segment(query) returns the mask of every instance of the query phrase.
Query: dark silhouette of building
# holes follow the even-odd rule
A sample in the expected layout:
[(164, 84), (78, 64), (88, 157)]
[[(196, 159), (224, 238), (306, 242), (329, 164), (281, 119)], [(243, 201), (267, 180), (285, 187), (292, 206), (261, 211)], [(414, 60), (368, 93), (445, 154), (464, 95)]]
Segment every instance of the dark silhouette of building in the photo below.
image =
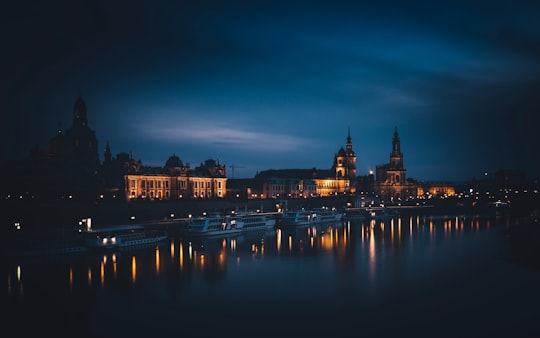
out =
[(15, 194), (37, 198), (55, 199), (60, 198), (68, 198), (91, 199), (96, 197), (100, 190), (103, 183), (99, 174), (100, 165), (97, 140), (94, 132), (88, 125), (86, 102), (79, 96), (73, 105), (73, 119), (72, 126), (66, 130), (58, 129), (56, 135), (49, 140), (43, 150), (37, 145), (32, 150), (28, 158), (10, 163), (6, 170), (10, 178), (7, 183), (7, 188), (10, 194)]

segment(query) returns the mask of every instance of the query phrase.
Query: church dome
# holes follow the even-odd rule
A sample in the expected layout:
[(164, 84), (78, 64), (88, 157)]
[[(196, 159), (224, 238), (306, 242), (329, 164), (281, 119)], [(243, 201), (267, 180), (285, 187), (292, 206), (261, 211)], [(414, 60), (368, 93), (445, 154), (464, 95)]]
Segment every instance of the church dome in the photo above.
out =
[(168, 167), (183, 167), (183, 163), (179, 157), (175, 155), (173, 155), (169, 157), (169, 158), (166, 162), (165, 166)]

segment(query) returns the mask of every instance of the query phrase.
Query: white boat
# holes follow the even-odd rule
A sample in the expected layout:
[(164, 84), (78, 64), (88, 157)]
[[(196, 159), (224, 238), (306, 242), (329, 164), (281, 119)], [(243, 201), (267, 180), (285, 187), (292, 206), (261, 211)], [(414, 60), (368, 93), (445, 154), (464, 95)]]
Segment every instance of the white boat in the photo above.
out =
[(261, 230), (274, 228), (276, 224), (276, 217), (275, 213), (253, 212), (241, 212), (236, 214), (237, 218), (237, 222), (239, 221), (243, 223), (242, 226), (242, 231)]
[(118, 226), (103, 228), (98, 228), (94, 229), (90, 227), (82, 231), (84, 243), (89, 249), (110, 249), (151, 244), (160, 242), (168, 238), (166, 231), (154, 230), (147, 230), (143, 225), (126, 225), (124, 226)]
[(286, 226), (308, 226), (316, 224), (316, 212), (309, 210), (302, 209), (300, 210), (290, 210), (283, 212), (281, 219), (281, 225)]
[(391, 218), (399, 216), (398, 215), (397, 211), (384, 207), (367, 207), (369, 208), (365, 208), (366, 218), (369, 219), (386, 219)]
[(348, 208), (344, 209), (344, 213), (343, 218), (347, 220), (363, 220), (367, 218), (368, 216), (366, 210), (366, 208), (356, 207), (350, 207), (352, 208)]
[(343, 216), (343, 212), (341, 212), (335, 209), (331, 209), (324, 207), (322, 208), (316, 208), (312, 209), (312, 211), (315, 215), (315, 222), (318, 223), (328, 223), (332, 222), (334, 223), (342, 220)]
[(204, 235), (208, 236), (213, 235), (226, 235), (239, 233), (245, 231), (273, 229), (276, 223), (275, 213), (248, 212), (237, 212), (229, 214), (213, 213), (204, 216), (194, 218), (189, 226), (188, 234), (199, 236)]
[(333, 223), (341, 221), (343, 217), (343, 213), (335, 209), (331, 209), (324, 207), (320, 208), (315, 208), (307, 210), (303, 209), (290, 211), (285, 211), (281, 219), (281, 224), (285, 226), (307, 226), (320, 224), (325, 223)]
[(212, 213), (207, 215), (198, 217), (192, 219), (188, 227), (188, 233), (195, 236), (206, 235), (204, 236), (219, 235), (224, 235), (233, 234), (241, 232), (244, 224), (240, 216), (233, 214), (222, 215), (221, 213)]

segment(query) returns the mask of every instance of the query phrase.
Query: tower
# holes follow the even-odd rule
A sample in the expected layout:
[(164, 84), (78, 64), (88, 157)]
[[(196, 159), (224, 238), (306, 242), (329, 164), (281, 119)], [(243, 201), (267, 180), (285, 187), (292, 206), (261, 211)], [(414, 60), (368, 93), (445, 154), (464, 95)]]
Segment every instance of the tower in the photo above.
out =
[(406, 180), (405, 175), (406, 171), (403, 165), (403, 155), (400, 150), (400, 140), (398, 132), (396, 126), (395, 129), (392, 141), (392, 150), (390, 154), (390, 160), (388, 169), (387, 174), (387, 179), (390, 183), (395, 184), (399, 184)]
[(341, 146), (334, 158), (333, 170), (334, 174), (337, 179), (349, 179), (349, 192), (356, 192), (355, 186), (356, 180), (356, 154), (352, 148), (352, 139), (350, 135), (350, 128), (348, 128), (348, 134), (346, 140), (346, 144), (345, 149)]
[(406, 181), (406, 170), (403, 163), (403, 154), (400, 148), (400, 139), (397, 127), (395, 129), (392, 140), (392, 149), (390, 153), (390, 159), (389, 163), (382, 165), (376, 167), (376, 182), (374, 186), (376, 192), (384, 200), (394, 201), (409, 196), (416, 196), (416, 186)]
[(76, 100), (73, 107), (73, 127), (79, 126), (83, 127), (87, 126), (88, 123), (87, 118), (87, 111), (86, 104), (80, 95)]

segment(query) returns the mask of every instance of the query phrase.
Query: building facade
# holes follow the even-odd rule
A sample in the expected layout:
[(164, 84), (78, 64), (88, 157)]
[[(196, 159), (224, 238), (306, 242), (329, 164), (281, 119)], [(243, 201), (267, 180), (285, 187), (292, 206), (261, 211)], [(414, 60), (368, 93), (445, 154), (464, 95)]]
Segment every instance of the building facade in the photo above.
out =
[(356, 164), (357, 159), (356, 154), (352, 148), (352, 140), (350, 134), (350, 129), (349, 127), (346, 142), (345, 150), (342, 146), (334, 157), (334, 161), (332, 169), (335, 174), (335, 179), (342, 182), (330, 182), (327, 180), (320, 181), (318, 185), (320, 195), (326, 195), (335, 191), (339, 192), (356, 193), (356, 179), (357, 175)]
[(351, 136), (349, 130), (347, 135), (345, 148), (341, 147), (334, 156), (332, 168), (328, 169), (294, 169), (272, 170), (264, 171), (256, 175), (254, 182), (260, 184), (263, 188), (253, 187), (249, 188), (254, 191), (261, 191), (261, 194), (247, 194), (248, 198), (254, 198), (251, 196), (257, 196), (257, 198), (278, 198), (282, 197), (293, 198), (302, 198), (336, 196), (355, 193), (356, 189), (356, 154), (353, 149)]
[(406, 180), (406, 170), (404, 166), (403, 155), (401, 151), (401, 144), (399, 134), (396, 126), (392, 140), (392, 150), (390, 153), (389, 163), (384, 164), (376, 167), (376, 177), (374, 185), (374, 193), (384, 200), (396, 201), (402, 199), (410, 197), (417, 197), (417, 184)]
[(227, 179), (225, 175), (225, 166), (213, 160), (208, 160), (203, 164), (191, 171), (189, 164), (184, 165), (178, 156), (172, 155), (167, 161), (163, 168), (146, 168), (142, 169), (138, 172), (130, 172), (124, 176), (125, 197), (127, 201), (144, 199), (151, 200), (161, 200), (198, 199), (206, 199), (225, 198), (227, 191)]

